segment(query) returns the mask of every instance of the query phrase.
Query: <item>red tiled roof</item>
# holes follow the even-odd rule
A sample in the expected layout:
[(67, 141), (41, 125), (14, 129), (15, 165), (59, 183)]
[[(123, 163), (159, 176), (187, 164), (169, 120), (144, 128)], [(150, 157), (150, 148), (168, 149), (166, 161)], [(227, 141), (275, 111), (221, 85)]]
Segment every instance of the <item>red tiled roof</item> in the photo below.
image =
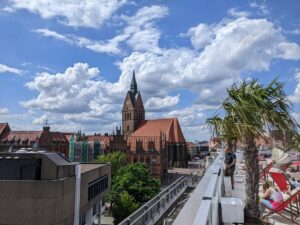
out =
[(5, 128), (9, 126), (8, 123), (0, 123), (0, 136), (2, 134), (5, 129)]
[(56, 141), (63, 142), (68, 142), (67, 138), (65, 137), (64, 133), (58, 132), (50, 132), (51, 137), (54, 142), (58, 142)]
[(69, 143), (73, 135), (73, 133), (64, 133), (64, 135), (68, 141)]
[(0, 140), (3, 141), (13, 141), (11, 140), (20, 141), (37, 141), (40, 136), (41, 136), (42, 132), (43, 131), (10, 131), (10, 132), (3, 136)]
[(142, 121), (138, 128), (137, 129), (130, 137), (159, 137), (163, 132), (166, 136), (166, 141), (169, 142), (185, 142), (185, 139), (182, 132), (179, 122), (177, 118), (168, 118), (166, 119), (162, 119), (148, 120)]

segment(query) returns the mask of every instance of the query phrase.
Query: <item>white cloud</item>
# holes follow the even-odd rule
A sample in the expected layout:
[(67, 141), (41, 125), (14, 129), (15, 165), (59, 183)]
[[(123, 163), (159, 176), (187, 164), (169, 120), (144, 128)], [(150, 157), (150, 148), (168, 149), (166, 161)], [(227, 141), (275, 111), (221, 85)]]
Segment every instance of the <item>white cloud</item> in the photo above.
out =
[(163, 111), (167, 111), (175, 107), (179, 102), (180, 95), (179, 94), (176, 96), (167, 96), (163, 98), (155, 97), (153, 97), (149, 98), (145, 104), (145, 109), (146, 107), (147, 111), (152, 112), (159, 111), (159, 112)]
[(164, 117), (176, 117), (179, 119), (181, 127), (191, 127), (203, 125), (205, 116), (203, 112), (202, 113), (202, 108), (201, 108), (196, 105), (192, 105), (191, 107), (187, 107), (183, 109), (180, 109), (174, 110), (164, 114)]
[(299, 35), (300, 33), (300, 29), (298, 28), (294, 28), (296, 29), (288, 30), (284, 30), (284, 32), (288, 34), (292, 34)]
[(191, 38), (192, 45), (197, 49), (200, 49), (204, 47), (209, 44), (213, 40), (214, 36), (214, 33), (211, 27), (205, 24), (200, 23), (198, 26), (190, 28), (188, 32), (187, 31), (187, 36), (190, 36)]
[[(52, 74), (48, 73), (39, 74), (32, 82), (27, 83), (27, 87), (38, 91), (38, 95), (34, 98), (22, 103), (25, 107), (40, 109), (51, 114), (59, 113), (64, 115), (64, 120), (71, 124), (83, 124), (91, 126), (97, 124), (109, 127), (113, 124), (120, 124), (121, 116), (121, 107), (130, 83), (133, 68), (135, 69), (137, 82), (146, 106), (146, 111), (150, 110), (162, 112), (167, 109), (172, 111), (163, 115), (173, 117), (178, 116), (184, 129), (189, 129), (194, 126), (202, 126), (204, 118), (203, 111), (215, 109), (225, 95), (227, 87), (241, 79), (241, 73), (251, 71), (267, 71), (273, 59), (295, 60), (299, 58), (299, 45), (288, 41), (282, 34), (281, 29), (275, 27), (274, 24), (265, 19), (238, 18), (233, 20), (222, 21), (218, 24), (202, 24), (208, 27), (213, 34), (209, 36), (209, 41), (201, 42), (202, 48), (188, 49), (189, 48), (164, 49), (159, 52), (134, 52), (116, 64), (121, 72), (119, 80), (113, 83), (106, 81), (99, 76), (99, 68), (90, 68), (88, 64), (78, 63), (68, 69), (63, 73)], [(175, 90), (183, 90), (192, 92), (197, 97), (190, 100), (195, 102), (191, 107), (173, 110), (178, 104), (180, 96), (173, 96)], [(150, 117), (154, 117), (158, 114), (152, 113)], [(194, 34), (195, 42), (198, 36)], [(195, 26), (195, 33), (199, 26)]]
[(122, 16), (121, 18), (126, 21), (127, 25), (126, 25), (121, 33), (112, 38), (105, 41), (94, 40), (69, 34), (60, 34), (54, 31), (47, 29), (36, 29), (35, 32), (47, 37), (51, 37), (61, 41), (64, 41), (72, 45), (85, 48), (95, 52), (100, 52), (114, 54), (120, 54), (122, 51), (119, 46), (123, 41), (135, 51), (148, 51), (157, 53), (162, 52), (158, 45), (159, 40), (161, 33), (159, 29), (154, 26), (154, 22), (158, 19), (162, 18), (168, 14), (168, 9), (163, 6), (157, 6), (155, 5), (150, 7), (144, 7), (137, 11), (136, 14), (130, 17), (126, 16)]
[[(278, 29), (276, 29), (272, 23), (264, 19), (256, 19), (241, 18), (225, 22), (211, 26), (212, 34), (208, 43), (201, 49), (193, 50), (180, 48), (164, 50), (161, 54), (136, 52), (125, 58), (119, 65), (122, 72), (128, 74), (135, 68), (137, 72), (143, 92), (150, 96), (164, 96), (175, 89), (187, 89), (199, 94), (198, 102), (206, 103), (211, 101), (216, 103), (224, 95), (226, 88), (234, 82), (239, 81), (241, 72), (246, 71), (264, 71), (268, 70), (272, 60), (276, 58), (297, 60), (300, 53), (298, 45), (287, 41)], [(190, 38), (198, 39), (198, 35), (195, 35)], [(200, 30), (204, 29), (202, 24)], [(196, 25), (195, 30), (200, 27)], [(157, 88), (158, 85), (163, 88)]]
[(238, 8), (230, 8), (227, 13), (228, 13), (228, 15), (235, 17), (248, 17), (252, 14), (250, 12), (244, 11), (239, 11)]
[[(300, 103), (300, 70), (299, 68), (295, 70), (295, 76), (294, 76), (297, 83), (297, 85), (294, 92), (292, 96), (290, 96), (290, 100), (294, 103)], [(298, 118), (300, 118), (299, 116), (298, 114)]]
[(2, 64), (0, 64), (0, 73), (13, 73), (15, 74), (20, 75), (25, 71), (16, 68), (10, 67), (6, 65)]
[(9, 112), (10, 111), (6, 108), (0, 108), (0, 115), (8, 114)]
[(249, 4), (251, 8), (258, 10), (257, 13), (260, 15), (265, 16), (270, 14), (270, 11), (265, 3), (261, 3), (259, 4), (256, 2), (252, 2)]
[(10, 4), (9, 7), (6, 7), (6, 11), (12, 12), (16, 10), (23, 9), (27, 10), (33, 13), (38, 14), (44, 19), (57, 19), (62, 23), (68, 26), (79, 27), (89, 27), (96, 28), (101, 26), (103, 22), (111, 18), (111, 17), (120, 7), (126, 3), (126, 0), (66, 0), (62, 1), (58, 0), (9, 0)]

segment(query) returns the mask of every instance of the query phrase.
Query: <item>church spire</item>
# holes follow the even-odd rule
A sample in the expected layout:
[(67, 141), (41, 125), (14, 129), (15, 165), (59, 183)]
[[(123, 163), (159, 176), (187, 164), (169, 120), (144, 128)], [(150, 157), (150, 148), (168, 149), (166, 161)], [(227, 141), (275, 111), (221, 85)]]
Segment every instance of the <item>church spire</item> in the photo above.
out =
[(130, 87), (130, 91), (134, 92), (135, 94), (137, 91), (137, 85), (135, 77), (135, 70), (133, 70), (133, 74), (131, 83)]

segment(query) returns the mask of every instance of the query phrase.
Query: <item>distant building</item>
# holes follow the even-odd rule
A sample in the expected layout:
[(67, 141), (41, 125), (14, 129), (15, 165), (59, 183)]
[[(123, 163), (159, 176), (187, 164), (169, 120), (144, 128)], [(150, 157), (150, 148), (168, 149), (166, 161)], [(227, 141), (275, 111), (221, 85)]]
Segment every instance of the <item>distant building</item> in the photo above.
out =
[(192, 157), (197, 156), (197, 155), (199, 152), (199, 147), (197, 143), (193, 142), (188, 142), (186, 143), (187, 145), (187, 149), (191, 156)]
[(292, 133), (288, 132), (284, 130), (274, 129), (275, 130), (270, 130), (270, 136), (272, 139), (274, 145), (278, 147), (284, 147), (288, 145), (292, 140)]
[(0, 153), (0, 224), (13, 225), (17, 224), (22, 225), (34, 224), (47, 225), (73, 225), (76, 219), (81, 224), (92, 225), (101, 207), (103, 197), (110, 191), (111, 177), (111, 169), (109, 164), (85, 164), (73, 163), (58, 153), (27, 153), (23, 151), (25, 153)]
[(10, 128), (8, 123), (0, 123), (0, 152), (13, 151), (11, 152), (18, 150), (22, 148), (30, 148), (35, 149), (39, 148), (51, 152), (58, 152), (67, 156), (69, 155), (69, 142), (66, 137), (64, 133), (58, 132), (54, 132), (50, 131), (50, 126), (44, 126), (42, 131), (12, 131)]

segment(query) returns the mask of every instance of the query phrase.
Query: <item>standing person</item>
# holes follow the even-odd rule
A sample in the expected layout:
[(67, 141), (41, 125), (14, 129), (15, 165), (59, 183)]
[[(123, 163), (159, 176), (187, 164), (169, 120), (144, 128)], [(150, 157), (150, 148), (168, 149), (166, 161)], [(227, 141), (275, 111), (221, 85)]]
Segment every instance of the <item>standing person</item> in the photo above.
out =
[(236, 159), (236, 155), (232, 152), (232, 148), (228, 146), (229, 147), (226, 147), (224, 151), (225, 151), (225, 162), (224, 160), (225, 166), (225, 176), (230, 176), (231, 178), (232, 189), (234, 189), (234, 177), (233, 179), (235, 169)]

